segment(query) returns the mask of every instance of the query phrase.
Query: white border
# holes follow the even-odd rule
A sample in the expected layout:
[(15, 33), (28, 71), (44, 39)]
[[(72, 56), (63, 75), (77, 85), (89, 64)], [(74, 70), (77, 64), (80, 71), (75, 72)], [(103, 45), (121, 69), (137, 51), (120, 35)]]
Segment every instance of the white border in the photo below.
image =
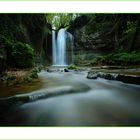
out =
[(0, 128), (0, 139), (12, 139), (16, 140), (25, 139), (35, 139), (33, 140), (40, 139), (62, 139), (60, 140), (67, 139), (85, 139), (83, 140), (92, 139), (104, 139), (108, 140), (113, 139), (129, 139), (133, 140), (140, 139), (140, 128), (126, 128), (120, 127), (122, 128), (109, 127), (105, 127), (101, 128), (97, 127), (93, 128), (94, 127), (80, 128), (71, 128), (65, 127), (61, 128), (61, 127), (56, 128), (49, 127), (51, 128), (40, 127), (42, 128), (36, 127), (31, 128), (27, 127), (25, 128), (19, 127), (21, 128)]
[[(13, 2), (7, 1), (0, 1), (0, 13), (61, 13), (65, 12), (74, 13), (123, 13), (140, 13), (140, 1), (130, 2), (123, 2), (119, 1), (109, 2), (98, 1), (100, 2), (91, 1), (85, 2), (87, 1), (68, 1), (64, 2), (60, 1), (46, 1), (38, 2), (28, 1), (30, 2), (22, 1), (17, 2), (11, 1)], [(101, 128), (97, 127), (78, 128), (58, 127), (60, 128), (36, 127), (32, 128), (30, 127), (6, 128), (1, 127), (0, 130), (0, 139), (32, 139), (94, 139), (128, 139), (140, 139), (140, 128), (125, 128), (105, 127)]]
[(0, 13), (48, 13), (46, 12), (53, 13), (61, 13), (65, 12), (74, 13), (76, 12), (81, 13), (90, 13), (88, 12), (95, 13), (129, 13), (135, 13), (140, 12), (140, 1), (133, 1), (135, 2), (130, 1), (126, 2), (122, 1), (87, 1), (89, 2), (83, 1), (40, 1), (42, 2), (36, 1), (4, 1), (6, 2), (2, 1), (0, 3)]

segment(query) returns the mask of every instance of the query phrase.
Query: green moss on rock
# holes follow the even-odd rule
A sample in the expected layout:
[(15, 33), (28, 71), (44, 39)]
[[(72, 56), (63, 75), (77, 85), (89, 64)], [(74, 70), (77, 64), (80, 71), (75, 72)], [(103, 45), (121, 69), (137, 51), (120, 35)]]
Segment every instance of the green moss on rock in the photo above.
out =
[(73, 70), (79, 69), (78, 68), (76, 65), (72, 64), (67, 67), (67, 68)]

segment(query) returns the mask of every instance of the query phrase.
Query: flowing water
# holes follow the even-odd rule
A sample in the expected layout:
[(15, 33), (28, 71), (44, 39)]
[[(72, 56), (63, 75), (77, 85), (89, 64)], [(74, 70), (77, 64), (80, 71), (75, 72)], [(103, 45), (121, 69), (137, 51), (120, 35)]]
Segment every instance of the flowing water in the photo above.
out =
[(0, 125), (14, 125), (46, 126), (110, 126), (131, 125), (140, 126), (140, 109), (139, 111), (140, 105), (140, 85), (126, 84), (121, 82), (103, 79), (99, 78), (95, 80), (91, 80), (86, 78), (87, 72), (70, 72), (66, 73), (62, 72), (54, 72), (50, 73), (46, 72), (42, 72), (39, 74), (44, 84), (42, 88), (49, 88), (65, 86), (69, 85), (75, 88), (83, 87), (84, 85), (89, 87), (89, 90), (72, 93), (67, 94), (44, 99), (33, 102), (27, 103), (5, 111), (1, 113), (0, 120)]
[[(73, 36), (64, 29), (60, 29), (58, 32), (57, 36), (55, 31), (52, 31), (52, 57), (53, 55), (52, 59), (52, 62), (53, 66), (67, 66), (69, 64), (73, 63)], [(68, 54), (69, 52), (70, 54), (70, 55)]]

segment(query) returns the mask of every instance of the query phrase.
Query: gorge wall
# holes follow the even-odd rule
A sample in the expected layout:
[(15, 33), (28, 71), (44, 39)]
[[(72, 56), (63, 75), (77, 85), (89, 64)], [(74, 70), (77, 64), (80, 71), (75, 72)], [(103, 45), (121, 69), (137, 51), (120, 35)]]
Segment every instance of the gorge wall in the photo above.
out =
[(20, 42), (22, 43), (29, 44), (34, 50), (35, 56), (35, 60), (36, 64), (45, 63), (49, 64), (51, 61), (51, 24), (47, 23), (46, 16), (48, 15), (44, 14), (1, 14), (0, 19), (0, 67), (1, 71), (7, 67), (9, 66), (5, 66), (10, 64), (8, 61), (6, 65), (7, 58), (9, 57), (8, 50), (10, 53), (10, 46), (7, 51), (5, 45), (7, 44)]
[[(138, 37), (140, 34), (140, 29), (139, 23), (140, 23), (139, 19), (139, 15), (135, 14), (131, 15), (132, 14), (82, 14), (82, 15), (76, 18), (71, 24), (68, 30), (70, 32), (74, 35), (74, 44), (75, 64), (80, 65), (89, 65), (90, 63), (95, 57), (109, 54), (110, 53), (120, 50), (124, 50), (127, 52), (138, 50), (139, 50), (138, 44), (139, 46), (140, 42), (140, 41)], [(137, 38), (136, 36), (137, 33)]]

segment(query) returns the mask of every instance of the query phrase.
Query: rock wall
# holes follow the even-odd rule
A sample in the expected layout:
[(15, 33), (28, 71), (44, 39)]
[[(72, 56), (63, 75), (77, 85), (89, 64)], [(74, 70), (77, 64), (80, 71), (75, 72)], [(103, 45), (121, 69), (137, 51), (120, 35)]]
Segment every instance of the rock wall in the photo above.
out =
[[(0, 19), (0, 46), (4, 46), (3, 42), (3, 38), (7, 40), (9, 42), (19, 42), (26, 43), (30, 44), (33, 48), (35, 53), (36, 63), (37, 64), (43, 63), (47, 63), (49, 64), (51, 60), (51, 25), (46, 21), (47, 15), (45, 14), (1, 14)], [(4, 64), (4, 59), (6, 59), (6, 51), (5, 49), (1, 47), (0, 50), (0, 62), (1, 60), (0, 65), (2, 65), (1, 68), (4, 67), (3, 62)], [(2, 51), (4, 50), (5, 52)]]
[[(75, 45), (74, 50), (75, 64), (84, 65), (88, 65), (92, 59), (93, 60), (95, 57), (107, 54), (110, 52), (111, 52), (111, 45), (110, 48), (108, 47), (111, 43), (110, 40), (104, 38), (103, 40), (100, 36), (100, 33), (99, 32), (91, 33), (90, 35), (86, 34), (86, 26), (85, 26), (80, 29), (76, 30), (74, 33), (74, 43), (75, 41), (74, 47)], [(106, 49), (107, 48), (109, 49)]]
[[(78, 23), (77, 19), (75, 24), (74, 22), (69, 29), (69, 31), (73, 34), (74, 38), (74, 63), (77, 65), (89, 65), (90, 63), (95, 57), (107, 54), (111, 52), (114, 49), (113, 46), (112, 40), (107, 36), (104, 36), (104, 34), (98, 30), (96, 29), (93, 31), (91, 31), (89, 32), (90, 29), (88, 28), (94, 28), (89, 22), (90, 19), (85, 16), (83, 17), (79, 17), (79, 24), (78, 24), (79, 26), (77, 26), (77, 21)], [(80, 18), (81, 18), (86, 22), (82, 23)], [(80, 22), (82, 25), (80, 26)]]

